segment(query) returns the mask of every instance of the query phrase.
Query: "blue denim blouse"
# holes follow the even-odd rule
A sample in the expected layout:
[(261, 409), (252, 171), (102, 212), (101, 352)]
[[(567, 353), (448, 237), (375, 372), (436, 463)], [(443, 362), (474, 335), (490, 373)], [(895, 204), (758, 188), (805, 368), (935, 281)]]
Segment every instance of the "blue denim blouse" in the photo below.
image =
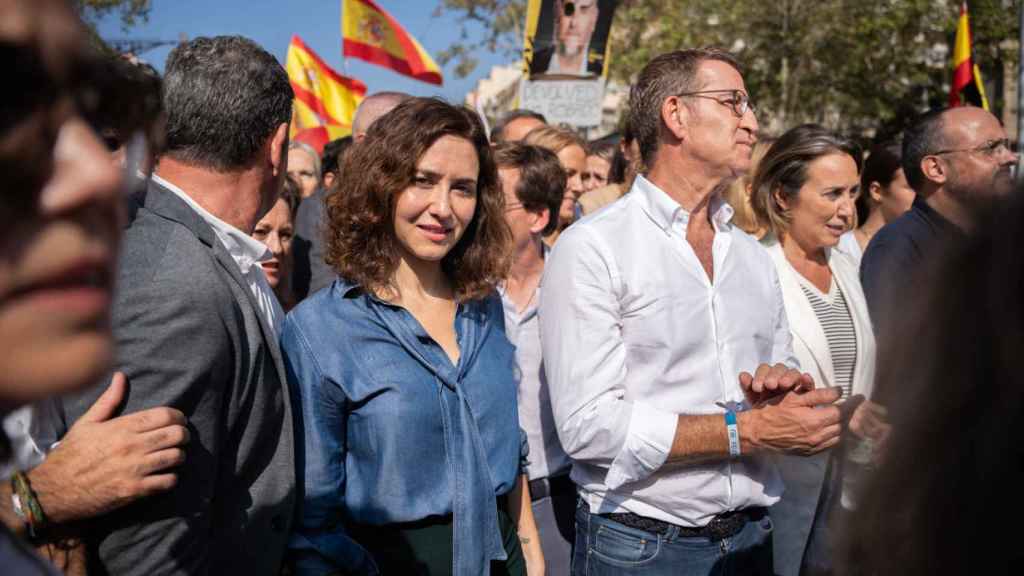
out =
[(291, 390), (301, 411), (295, 411), (304, 442), (297, 442), (298, 485), (303, 492), (300, 517), (290, 543), (300, 574), (320, 573), (321, 568), (329, 569), (305, 551), (315, 550), (334, 566), (358, 575), (378, 573), (369, 554), (346, 534), (344, 523), (375, 525), (417, 521), (433, 515), (454, 515), (454, 568), (456, 576), (487, 574), (490, 561), (506, 559), (497, 518), (496, 497), (512, 490), (520, 472), (521, 439), (517, 413), (514, 349), (505, 336), (502, 305), (497, 295), (458, 305), (455, 322), (460, 358), (456, 366), (407, 310), (384, 302), (356, 286), (340, 279), (294, 308), (284, 323), (281, 343)]

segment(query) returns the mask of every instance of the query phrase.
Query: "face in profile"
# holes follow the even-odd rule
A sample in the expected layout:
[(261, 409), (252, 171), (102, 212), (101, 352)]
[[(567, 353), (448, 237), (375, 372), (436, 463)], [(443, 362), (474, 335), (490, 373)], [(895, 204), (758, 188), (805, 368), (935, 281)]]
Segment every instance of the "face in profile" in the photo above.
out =
[(511, 232), (513, 246), (518, 247), (529, 243), (533, 237), (533, 231), (539, 220), (539, 215), (529, 212), (522, 204), (515, 192), (520, 182), (521, 174), (520, 169), (508, 167), (510, 168), (499, 168), (498, 173), (501, 186), (505, 199), (505, 219)]
[(575, 209), (578, 199), (584, 192), (583, 175), (587, 168), (585, 149), (577, 145), (570, 145), (558, 152), (557, 156), (567, 176), (567, 182), (562, 204), (559, 211), (559, 222), (569, 224), (575, 219)]
[(608, 184), (608, 176), (612, 165), (606, 160), (600, 156), (596, 155), (589, 155), (586, 160), (587, 166), (587, 170), (584, 175), (583, 180), (585, 190), (588, 191), (600, 188)]
[(690, 116), (688, 129), (692, 153), (704, 160), (706, 168), (724, 177), (737, 177), (748, 173), (751, 166), (751, 158), (758, 128), (758, 124), (752, 108), (748, 107), (740, 116), (734, 104), (734, 96), (737, 92), (748, 95), (742, 76), (728, 63), (716, 60), (706, 60), (700, 64), (698, 72), (699, 84), (703, 91), (716, 91), (703, 97), (694, 97), (689, 104)]
[(469, 140), (457, 136), (445, 135), (435, 141), (418, 161), (412, 184), (400, 192), (396, 202), (394, 228), (401, 257), (412, 265), (424, 262), (439, 262), (454, 248), (472, 221), (477, 206), (477, 188), (480, 166), (476, 148)]
[(871, 192), (872, 198), (877, 204), (885, 222), (887, 223), (897, 218), (910, 209), (916, 194), (907, 181), (903, 169), (901, 168), (896, 170), (890, 183), (883, 187), (873, 182)]
[[(50, 167), (40, 179), (10, 173), (11, 180), (20, 179), (26, 183), (0, 195), (0, 347), (0, 410), (91, 385), (108, 370), (113, 353), (109, 317), (120, 225), (121, 174), (103, 143), (82, 119), (72, 102), (70, 87), (62, 86), (54, 103), (37, 103), (13, 127), (5, 126), (0, 136), (0, 155), (5, 166), (26, 147), (40, 146), (39, 157)], [(43, 46), (40, 73), (61, 86), (60, 73), (47, 62), (76, 62), (82, 48), (82, 32), (62, 2), (0, 3), (0, 21), (21, 23), (27, 10), (39, 10), (38, 20), (48, 22), (44, 29), (31, 31)], [(0, 31), (4, 42), (29, 46), (29, 31), (15, 27)], [(23, 173), (36, 166), (22, 166)]]
[(272, 208), (257, 224), (252, 235), (256, 239), (266, 245), (272, 254), (272, 259), (260, 263), (270, 286), (273, 290), (278, 291), (284, 279), (290, 277), (292, 268), (292, 242), (294, 235), (294, 216), (287, 200), (283, 197), (278, 199)]
[(966, 205), (977, 207), (986, 205), (996, 198), (1011, 194), (1013, 187), (1012, 170), (1019, 158), (1010, 149), (1005, 131), (996, 118), (990, 113), (980, 108), (964, 107), (945, 112), (943, 116), (943, 130), (950, 145), (949, 149), (938, 154), (946, 163), (948, 174), (945, 186), (953, 197)]
[(598, 16), (597, 0), (559, 0), (556, 4), (557, 42), (559, 55), (573, 57), (585, 52), (588, 47), (595, 28)]

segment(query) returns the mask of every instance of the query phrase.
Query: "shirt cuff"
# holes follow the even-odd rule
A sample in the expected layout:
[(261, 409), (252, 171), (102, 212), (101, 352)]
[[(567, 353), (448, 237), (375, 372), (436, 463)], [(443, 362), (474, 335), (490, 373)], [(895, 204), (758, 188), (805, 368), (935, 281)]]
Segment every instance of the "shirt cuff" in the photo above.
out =
[(646, 404), (635, 402), (632, 408), (628, 432), (622, 449), (613, 461), (606, 477), (605, 484), (612, 491), (626, 484), (643, 480), (661, 467), (667, 459), (675, 436), (679, 418), (677, 414), (663, 411)]

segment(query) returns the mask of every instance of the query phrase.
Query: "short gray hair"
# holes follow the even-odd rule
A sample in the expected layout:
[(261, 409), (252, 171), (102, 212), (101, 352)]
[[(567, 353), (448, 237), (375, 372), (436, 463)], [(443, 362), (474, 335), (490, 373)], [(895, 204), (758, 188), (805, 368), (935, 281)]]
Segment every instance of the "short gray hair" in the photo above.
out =
[(294, 95), (284, 68), (272, 55), (251, 40), (240, 36), (219, 36), (214, 38), (202, 37), (180, 44), (171, 51), (166, 64), (163, 97), (167, 117), (165, 154), (183, 162), (221, 171), (232, 171), (249, 165), (280, 125), (290, 121)]
[(661, 107), (667, 98), (700, 89), (697, 85), (697, 73), (701, 63), (711, 60), (725, 62), (742, 74), (740, 62), (729, 52), (716, 48), (700, 48), (675, 51), (659, 55), (647, 63), (640, 73), (630, 92), (628, 120), (638, 142), (642, 159), (647, 168), (653, 166), (654, 157), (658, 149), (661, 126)]

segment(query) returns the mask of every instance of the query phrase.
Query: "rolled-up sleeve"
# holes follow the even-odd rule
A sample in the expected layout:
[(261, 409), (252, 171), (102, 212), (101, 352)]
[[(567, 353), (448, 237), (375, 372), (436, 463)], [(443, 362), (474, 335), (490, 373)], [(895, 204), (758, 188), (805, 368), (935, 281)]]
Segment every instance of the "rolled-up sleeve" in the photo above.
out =
[(559, 438), (567, 454), (576, 461), (607, 468), (606, 485), (611, 489), (646, 478), (665, 463), (675, 437), (678, 415), (627, 397), (626, 388), (628, 375), (618, 293), (621, 280), (602, 240), (586, 228), (576, 228), (564, 233), (546, 263), (539, 314), (543, 357), (555, 424)]

